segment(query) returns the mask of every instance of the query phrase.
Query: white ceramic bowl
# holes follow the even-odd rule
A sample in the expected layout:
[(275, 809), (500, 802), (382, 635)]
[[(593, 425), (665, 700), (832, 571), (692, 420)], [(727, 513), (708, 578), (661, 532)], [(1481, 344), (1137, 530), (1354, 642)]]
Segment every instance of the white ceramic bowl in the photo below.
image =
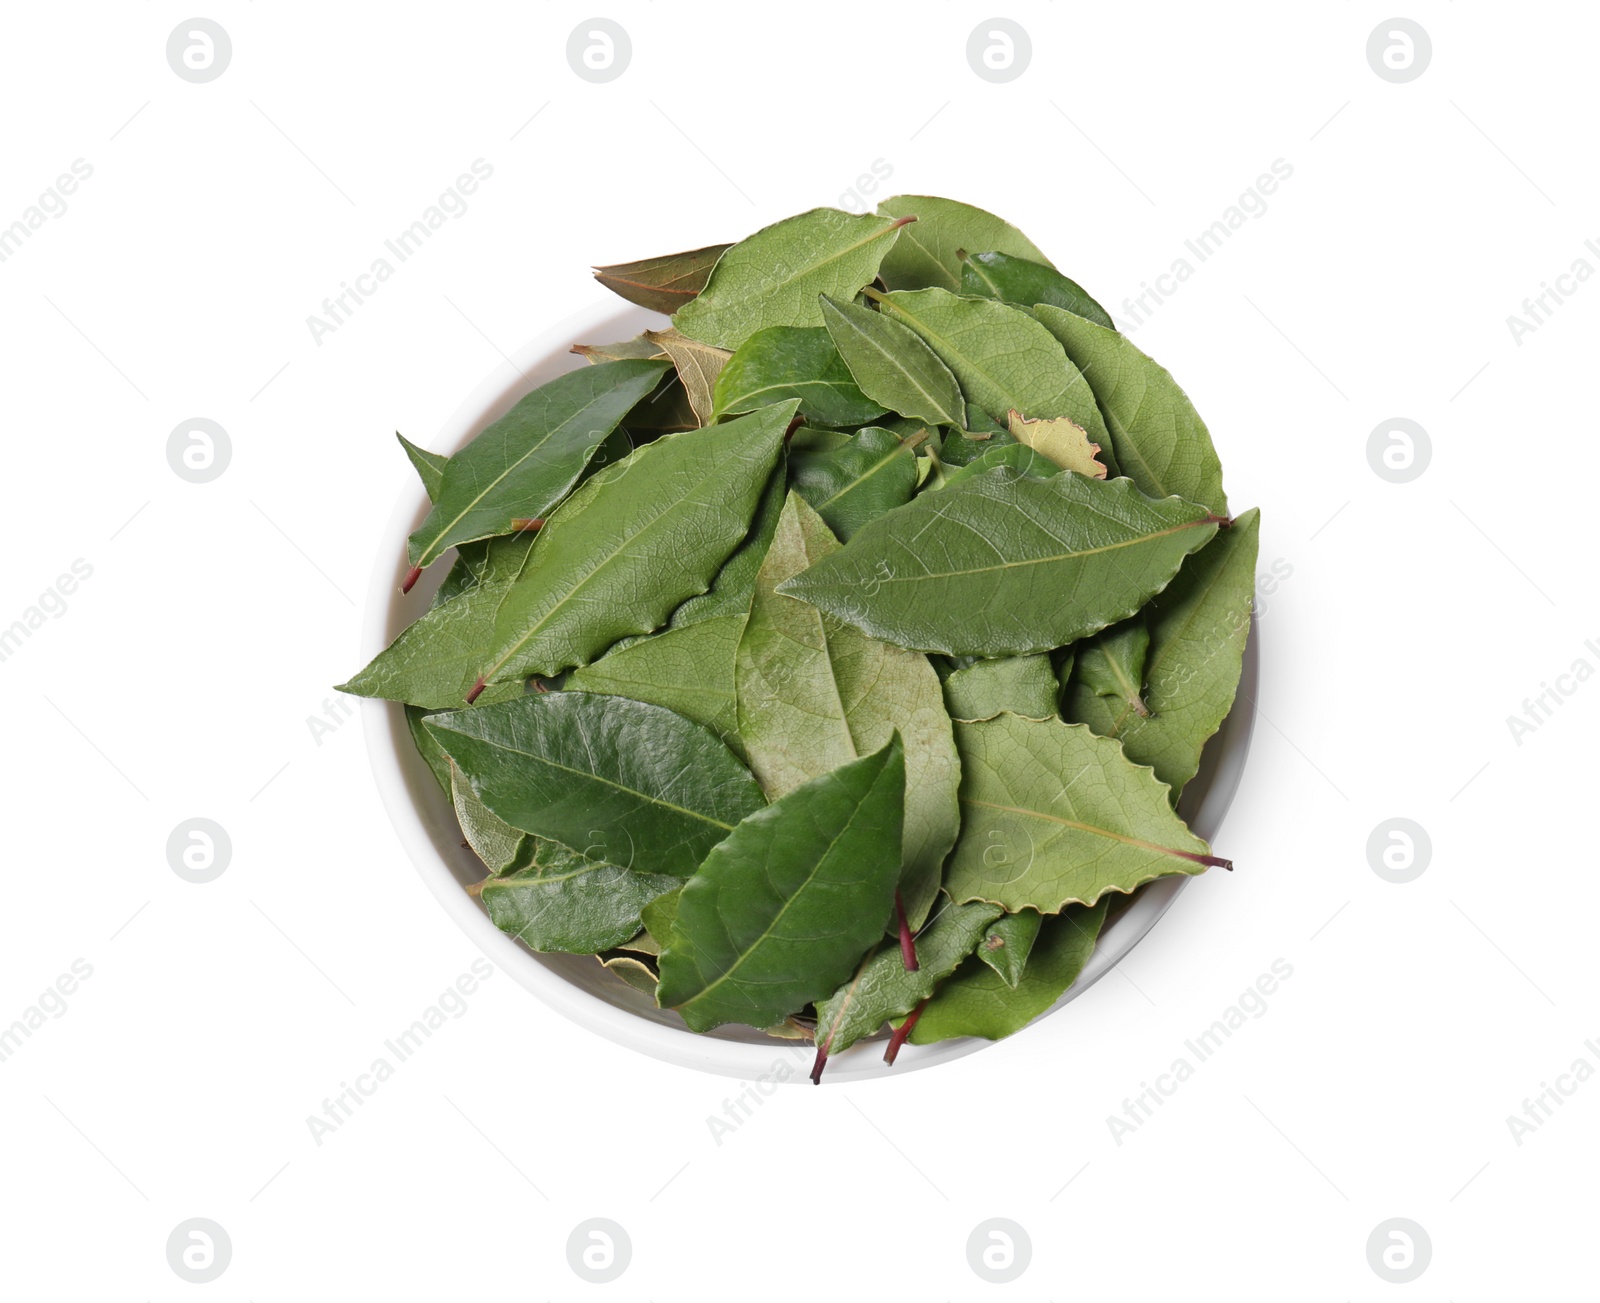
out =
[[(497, 965), (554, 1009), (594, 1032), (665, 1061), (748, 1081), (769, 1078), (787, 1043), (750, 1029), (726, 1027), (707, 1034), (690, 1033), (675, 1013), (656, 1008), (648, 997), (618, 980), (589, 956), (539, 954), (495, 927), (465, 887), (483, 877), (482, 863), (465, 847), (451, 806), (413, 745), (401, 707), (391, 702), (363, 702), (364, 726), (377, 785), (398, 835), (421, 876), (448, 913)], [(454, 452), (541, 383), (586, 363), (569, 351), (573, 344), (620, 341), (664, 321), (653, 312), (612, 302), (577, 313), (517, 351), (512, 360), (519, 375), (502, 365), (483, 381), (432, 442), (433, 450)], [(368, 595), (362, 649), (370, 659), (425, 609), (446, 566), (440, 563), (406, 596), (398, 591), (406, 570), (405, 542), (428, 510), (421, 487), (404, 493), (386, 528)], [(1257, 630), (1251, 629), (1238, 705), (1207, 748), (1200, 772), (1183, 794), (1181, 810), (1199, 836), (1214, 840), (1241, 779), (1252, 730), (1258, 670)], [(1191, 879), (1181, 874), (1148, 884), (1109, 925), (1079, 979), (1045, 1016), (1055, 1012), (1103, 976), (1144, 937)], [(893, 1070), (883, 1062), (877, 1042), (864, 1042), (830, 1060), (824, 1084), (902, 1073), (958, 1059), (991, 1043), (963, 1038), (927, 1046), (905, 1045)], [(804, 1082), (804, 1072), (792, 1072), (786, 1079)]]

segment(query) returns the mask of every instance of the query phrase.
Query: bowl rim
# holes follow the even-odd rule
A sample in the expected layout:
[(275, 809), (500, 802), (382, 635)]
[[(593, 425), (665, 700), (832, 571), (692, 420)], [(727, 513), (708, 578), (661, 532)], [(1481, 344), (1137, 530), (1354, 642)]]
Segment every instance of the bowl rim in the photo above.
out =
[[(494, 964), (560, 1015), (610, 1040), (659, 1060), (751, 1082), (804, 1082), (813, 1047), (808, 1043), (751, 1035), (700, 1034), (599, 998), (562, 973), (557, 962), (575, 957), (541, 955), (493, 925), (481, 904), (464, 889), (450, 863), (461, 836), (452, 811), (413, 743), (401, 704), (365, 698), (361, 703), (364, 736), (377, 790), (397, 836), (420, 877), (448, 915)], [(430, 447), (453, 452), (500, 416), (537, 384), (585, 363), (569, 354), (572, 343), (626, 337), (666, 319), (644, 309), (602, 300), (579, 310), (532, 338), (480, 381), (446, 421)], [(1186, 819), (1198, 835), (1212, 842), (1241, 784), (1253, 730), (1259, 670), (1259, 627), (1253, 612), (1235, 705), (1204, 751), (1200, 772), (1183, 793)], [(387, 646), (399, 628), (420, 614), (429, 588), (420, 584), (404, 599), (398, 589), (406, 569), (405, 541), (426, 511), (427, 499), (418, 484), (402, 491), (379, 540), (362, 614), (360, 655), (369, 659)], [(1089, 989), (1144, 939), (1192, 879), (1175, 875), (1145, 884), (1103, 932), (1088, 963), (1070, 988), (1051, 1007), (1014, 1035), (1036, 1034), (1040, 1024)], [(885, 1078), (950, 1062), (996, 1043), (978, 1038), (960, 1038), (925, 1046), (906, 1045), (892, 1070), (866, 1041), (831, 1058), (823, 1084)]]

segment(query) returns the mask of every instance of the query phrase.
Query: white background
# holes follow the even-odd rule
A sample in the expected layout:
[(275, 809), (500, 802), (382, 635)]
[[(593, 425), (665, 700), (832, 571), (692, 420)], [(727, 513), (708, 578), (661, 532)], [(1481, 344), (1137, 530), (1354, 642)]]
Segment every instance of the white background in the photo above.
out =
[[(1034, 1258), (1008, 1296), (1499, 1299), (1588, 1293), (1600, 1083), (1586, 1082), (1518, 1145), (1505, 1119), (1595, 1049), (1593, 735), (1600, 688), (1586, 683), (1518, 746), (1505, 721), (1600, 638), (1592, 594), (1597, 287), (1587, 283), (1519, 346), (1505, 320), (1600, 237), (1593, 155), (1595, 19), (1575, 6), (1412, 4), (1434, 45), (1430, 68), (1409, 85), (1380, 80), (1365, 53), (1384, 6), (1007, 5), (1034, 45), (1025, 75), (995, 86), (969, 70), (967, 36), (992, 10), (968, 4), (608, 5), (634, 47), (623, 77), (589, 85), (568, 68), (566, 38), (586, 12), (564, 4), (347, 6), (218, 3), (203, 11), (232, 35), (232, 64), (208, 85), (179, 79), (164, 49), (185, 8), (164, 3), (8, 7), (0, 70), (5, 136), (0, 225), (16, 220), (80, 157), (94, 174), (0, 269), (7, 498), (0, 626), (22, 616), (78, 557), (94, 572), (0, 668), (6, 712), (7, 897), (0, 923), (0, 1025), (18, 1016), (79, 957), (94, 973), (1, 1067), (0, 1281), (13, 1299), (586, 1298), (598, 1290), (567, 1267), (566, 1235), (591, 1215), (621, 1223), (634, 1250), (616, 1297), (990, 1296), (966, 1262), (968, 1232), (993, 1216), (1025, 1227)], [(405, 861), (376, 797), (358, 721), (315, 739), (309, 722), (353, 669), (377, 533), (413, 480), (392, 431), (428, 443), (465, 394), (522, 342), (601, 296), (585, 266), (720, 241), (849, 192), (882, 159), (893, 191), (949, 194), (1002, 212), (1116, 312), (1281, 157), (1294, 175), (1136, 334), (1181, 379), (1214, 431), (1235, 508), (1263, 507), (1262, 564), (1293, 567), (1262, 615), (1262, 714), (1245, 783), (1217, 846), (1239, 869), (1203, 876), (1120, 970), (1049, 1022), (945, 1068), (856, 1086), (783, 1088), (719, 1145), (706, 1121), (739, 1086), (628, 1053), (555, 1016), (502, 973), (320, 1147), (305, 1123), (478, 956)], [(480, 157), (494, 169), (468, 206), (320, 345), (306, 321)], [(1106, 1123), (1277, 958), (1294, 976), (1120, 1146)], [(185, 1284), (166, 1265), (167, 1234), (190, 1216), (227, 1228), (233, 1263), (215, 1284)], [(167, 867), (168, 832), (194, 815), (223, 824), (234, 854), (219, 880), (194, 886)], [(1367, 1264), (1368, 1233), (1393, 1216), (1427, 1229), (1433, 1262), (1414, 1284), (1386, 1284)], [(187, 484), (166, 463), (168, 433), (198, 415), (228, 430), (233, 461), (213, 483)], [(1395, 415), (1421, 422), (1434, 446), (1425, 474), (1395, 486), (1369, 468), (1368, 434)], [(1368, 866), (1368, 834), (1397, 815), (1432, 834), (1428, 871), (1396, 886)]]

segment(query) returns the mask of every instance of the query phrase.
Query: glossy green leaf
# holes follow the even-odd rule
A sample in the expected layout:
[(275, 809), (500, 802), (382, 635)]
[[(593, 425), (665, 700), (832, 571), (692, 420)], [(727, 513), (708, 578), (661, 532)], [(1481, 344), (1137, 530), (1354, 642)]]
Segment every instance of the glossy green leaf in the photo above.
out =
[(711, 729), (737, 754), (742, 754), (742, 743), (738, 736), (734, 673), (735, 654), (746, 621), (743, 615), (729, 615), (671, 628), (614, 651), (568, 675), (564, 686), (569, 690), (616, 695), (660, 705)]
[(909, 501), (915, 492), (917, 477), (916, 442), (875, 426), (857, 432), (838, 447), (825, 451), (792, 450), (789, 463), (791, 487), (811, 505), (840, 539), (847, 539), (868, 522)]
[(924, 1010), (909, 1037), (911, 1044), (927, 1044), (962, 1036), (996, 1040), (1011, 1035), (1051, 1008), (1075, 981), (1092, 954), (1107, 910), (1105, 901), (1093, 907), (1075, 906), (1044, 922), (1019, 982), (1012, 988), (1000, 974), (974, 957), (941, 986)]
[(451, 765), (451, 798), (456, 817), (466, 841), (492, 875), (501, 873), (513, 865), (522, 853), (527, 834), (508, 825), (480, 802), (458, 770)]
[[(487, 548), (482, 578), (472, 585), (469, 570), (460, 577), (465, 587), (456, 595), (435, 606), (401, 632), (392, 644), (338, 690), (360, 696), (390, 699), (432, 709), (460, 706), (474, 686), (478, 666), (486, 662), (493, 645), (493, 631), (499, 603), (515, 582), (534, 544), (534, 534), (521, 534), (494, 540)], [(521, 680), (509, 680), (486, 691), (478, 700), (484, 705), (522, 695)]]
[(790, 398), (799, 399), (799, 414), (810, 424), (838, 427), (856, 426), (885, 415), (885, 408), (865, 397), (828, 332), (821, 327), (778, 327), (763, 328), (749, 337), (732, 356), (718, 378), (714, 402), (718, 416), (736, 414)]
[(1001, 915), (988, 928), (974, 951), (976, 957), (994, 971), (1008, 987), (1015, 988), (1019, 985), (1044, 918), (1038, 911), (1030, 909)]
[(670, 939), (660, 959), (660, 1004), (677, 1009), (692, 1029), (700, 1032), (731, 1021), (766, 1027), (830, 994), (854, 972), (866, 950), (881, 937), (898, 878), (905, 772), (903, 751), (897, 738), (882, 749), (810, 781), (746, 819), (712, 850), (682, 891)]
[(671, 890), (657, 897), (641, 910), (641, 922), (656, 943), (656, 954), (663, 953), (670, 938), (684, 884), (680, 882)]
[(481, 899), (493, 922), (502, 930), (517, 936), (536, 951), (595, 954), (626, 941), (639, 931), (641, 908), (657, 897), (680, 886), (680, 878), (627, 869), (588, 859), (555, 842), (540, 841), (531, 865), (502, 876), (492, 877), (483, 884)]
[(404, 711), (407, 727), (414, 745), (446, 796), (451, 796), (451, 767), (449, 759), (426, 728), (424, 722), (428, 713), (424, 708), (406, 705)]
[(1047, 304), (1034, 309), (1038, 320), (1060, 341), (1078, 368), (1090, 379), (1119, 469), (1151, 497), (1174, 495), (1205, 505), (1220, 516), (1228, 513), (1221, 468), (1207, 428), (1172, 376), (1122, 335)]
[(877, 276), (879, 265), (894, 244), (904, 220), (867, 214), (852, 215), (833, 208), (818, 208), (771, 224), (730, 248), (719, 261), (702, 293), (674, 314), (674, 324), (686, 335), (723, 348), (736, 349), (756, 331), (773, 326), (821, 326), (818, 296), (824, 294), (848, 300)]
[(642, 872), (686, 876), (739, 821), (765, 804), (757, 783), (724, 744), (708, 729), (662, 707), (620, 697), (576, 692), (529, 694), (499, 705), (437, 714), (426, 725), (488, 808), (514, 827), (557, 842), (591, 859)]
[(430, 503), (436, 501), (442, 486), (444, 469), (450, 459), (442, 454), (433, 453), (414, 444), (396, 431), (396, 437), (421, 480)]
[(585, 665), (621, 638), (658, 629), (680, 602), (707, 589), (720, 566), (749, 531), (756, 505), (770, 478), (793, 407), (793, 402), (775, 405), (726, 424), (672, 436), (642, 447), (628, 458), (590, 478), (549, 518), (523, 572), (498, 605), (492, 653), (483, 661), (482, 679), (491, 683)]
[(931, 425), (964, 426), (966, 409), (956, 377), (917, 333), (890, 316), (852, 302), (841, 302), (824, 296), (822, 303), (823, 322), (861, 392), (888, 410)]
[(774, 591), (783, 582), (839, 547), (818, 515), (799, 496), (791, 492), (757, 581), (754, 603), (737, 651), (736, 670), (739, 726), (751, 767), (769, 797), (776, 799), (804, 783), (883, 746), (897, 731), (902, 739), (908, 787), (904, 813), (902, 896), (913, 927), (924, 919), (938, 889), (941, 865), (955, 838), (959, 820), (955, 797), (959, 779), (954, 741), (935, 672), (925, 657), (882, 643), (808, 605)]
[(1217, 521), (1202, 508), (1178, 499), (1146, 499), (1126, 480), (1100, 481), (1069, 473), (1038, 480), (997, 468), (936, 493), (927, 493), (862, 527), (844, 547), (786, 583), (779, 591), (802, 599), (880, 639), (915, 650), (960, 655), (1000, 656), (1050, 651), (1133, 614), (1168, 583), (1185, 556), (1205, 545), (1217, 531)]
[(1055, 337), (1026, 311), (993, 300), (963, 297), (935, 288), (917, 291), (899, 291), (879, 297), (880, 310), (919, 334), (955, 375), (970, 409), (981, 409), (1002, 429), (1010, 411), (1015, 410), (1030, 419), (1068, 417), (1084, 427), (1092, 440), (1103, 445), (1109, 441), (1092, 390)]
[(1142, 613), (1083, 642), (1076, 652), (1076, 674), (1081, 683), (1094, 693), (1111, 699), (1111, 708), (1119, 718), (1129, 712), (1142, 717), (1150, 713), (1141, 695), (1151, 632)]
[(723, 564), (708, 591), (690, 598), (675, 608), (669, 622), (669, 628), (684, 628), (700, 621), (735, 615), (742, 619), (748, 615), (754, 592), (755, 578), (777, 526), (786, 494), (785, 474), (780, 466), (771, 476), (758, 502), (754, 519), (744, 540)]
[(719, 376), (732, 355), (729, 351), (693, 340), (674, 329), (646, 332), (646, 338), (665, 352), (672, 360), (698, 425), (703, 426), (711, 423), (715, 409), (714, 392)]
[(955, 670), (943, 683), (947, 709), (952, 719), (973, 722), (989, 719), (1004, 711), (1035, 719), (1056, 718), (1059, 687), (1048, 654), (980, 659), (968, 666)]
[(999, 252), (974, 252), (963, 262), (960, 291), (964, 294), (993, 298), (1025, 308), (1046, 304), (1071, 312), (1107, 329), (1115, 329), (1113, 320), (1098, 303), (1076, 283), (1049, 266)]
[(1172, 583), (1148, 609), (1150, 647), (1146, 656), (1143, 699), (1150, 715), (1143, 718), (1125, 704), (1097, 694), (1082, 678), (1071, 686), (1066, 705), (1067, 717), (1084, 723), (1103, 736), (1118, 738), (1132, 762), (1153, 766), (1157, 777), (1172, 787), (1174, 800), (1198, 770), (1202, 749), (1234, 705), (1250, 623), (1259, 533), (1259, 512), (1254, 509), (1242, 513), (1206, 547), (1187, 560)]
[(704, 287), (720, 257), (730, 246), (725, 243), (699, 249), (594, 268), (595, 279), (627, 301), (669, 315), (695, 298)]
[(982, 251), (998, 251), (1050, 265), (1044, 254), (1014, 226), (991, 213), (971, 205), (935, 196), (899, 195), (880, 202), (877, 212), (890, 217), (916, 216), (916, 223), (903, 232), (880, 268), (880, 276), (891, 289), (918, 289), (935, 286), (954, 291), (960, 290), (964, 254)]
[(951, 905), (947, 902), (915, 940), (918, 969), (906, 970), (898, 941), (884, 946), (865, 961), (850, 980), (817, 1006), (815, 1042), (825, 1055), (842, 1052), (862, 1038), (871, 1035), (891, 1019), (902, 1016), (932, 994), (936, 986), (971, 954), (990, 923), (1002, 915), (997, 907), (981, 904)]
[(1127, 760), (1117, 742), (1094, 735), (1086, 726), (1002, 714), (989, 721), (955, 725), (962, 770), (962, 830), (946, 870), (946, 888), (956, 901), (987, 900), (1012, 912), (1029, 907), (1050, 915), (1073, 903), (1093, 904), (1108, 892), (1130, 892), (1143, 882), (1176, 873), (1196, 874), (1211, 866), (1228, 866), (1171, 811), (1167, 789), (1149, 769)]
[(597, 446), (657, 384), (669, 364), (656, 360), (628, 360), (600, 363), (561, 375), (531, 392), (448, 461), (433, 509), (407, 543), (412, 565), (426, 567), (455, 544), (510, 533), (513, 518), (543, 518), (572, 488)]

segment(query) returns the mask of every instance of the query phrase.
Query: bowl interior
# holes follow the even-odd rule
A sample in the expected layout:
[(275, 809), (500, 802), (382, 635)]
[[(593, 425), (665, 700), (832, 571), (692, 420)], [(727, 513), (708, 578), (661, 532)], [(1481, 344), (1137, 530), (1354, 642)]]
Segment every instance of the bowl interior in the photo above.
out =
[[(674, 1013), (657, 1008), (649, 997), (622, 982), (590, 956), (539, 953), (495, 928), (466, 887), (484, 877), (483, 865), (463, 843), (453, 809), (412, 742), (402, 706), (368, 700), (362, 704), (369, 749), (381, 796), (407, 852), (442, 905), (499, 966), (562, 1013), (612, 1039), (663, 1059), (747, 1080), (805, 1080), (797, 1066), (812, 1053), (809, 1045), (777, 1039), (752, 1029), (730, 1026), (696, 1035)], [(642, 308), (606, 303), (577, 314), (528, 344), (478, 386), (431, 445), (434, 451), (453, 453), (539, 384), (586, 363), (569, 351), (573, 344), (618, 341), (663, 324), (663, 318)], [(1199, 772), (1183, 793), (1179, 810), (1199, 836), (1213, 841), (1241, 780), (1252, 730), (1258, 673), (1258, 636), (1252, 621), (1238, 701), (1218, 734), (1207, 746)], [(363, 654), (370, 659), (425, 609), (447, 566), (438, 564), (407, 595), (398, 592), (406, 569), (405, 540), (427, 512), (427, 502), (419, 486), (403, 494), (385, 532), (367, 599)], [(1075, 983), (1044, 1016), (1055, 1013), (1099, 979), (1141, 940), (1191, 879), (1181, 875), (1154, 881), (1133, 894), (1103, 931), (1095, 952)], [(884, 1075), (890, 1070), (867, 1041), (831, 1059), (824, 1083)], [(904, 1048), (894, 1070), (900, 1073), (961, 1057), (991, 1042), (967, 1039)]]

